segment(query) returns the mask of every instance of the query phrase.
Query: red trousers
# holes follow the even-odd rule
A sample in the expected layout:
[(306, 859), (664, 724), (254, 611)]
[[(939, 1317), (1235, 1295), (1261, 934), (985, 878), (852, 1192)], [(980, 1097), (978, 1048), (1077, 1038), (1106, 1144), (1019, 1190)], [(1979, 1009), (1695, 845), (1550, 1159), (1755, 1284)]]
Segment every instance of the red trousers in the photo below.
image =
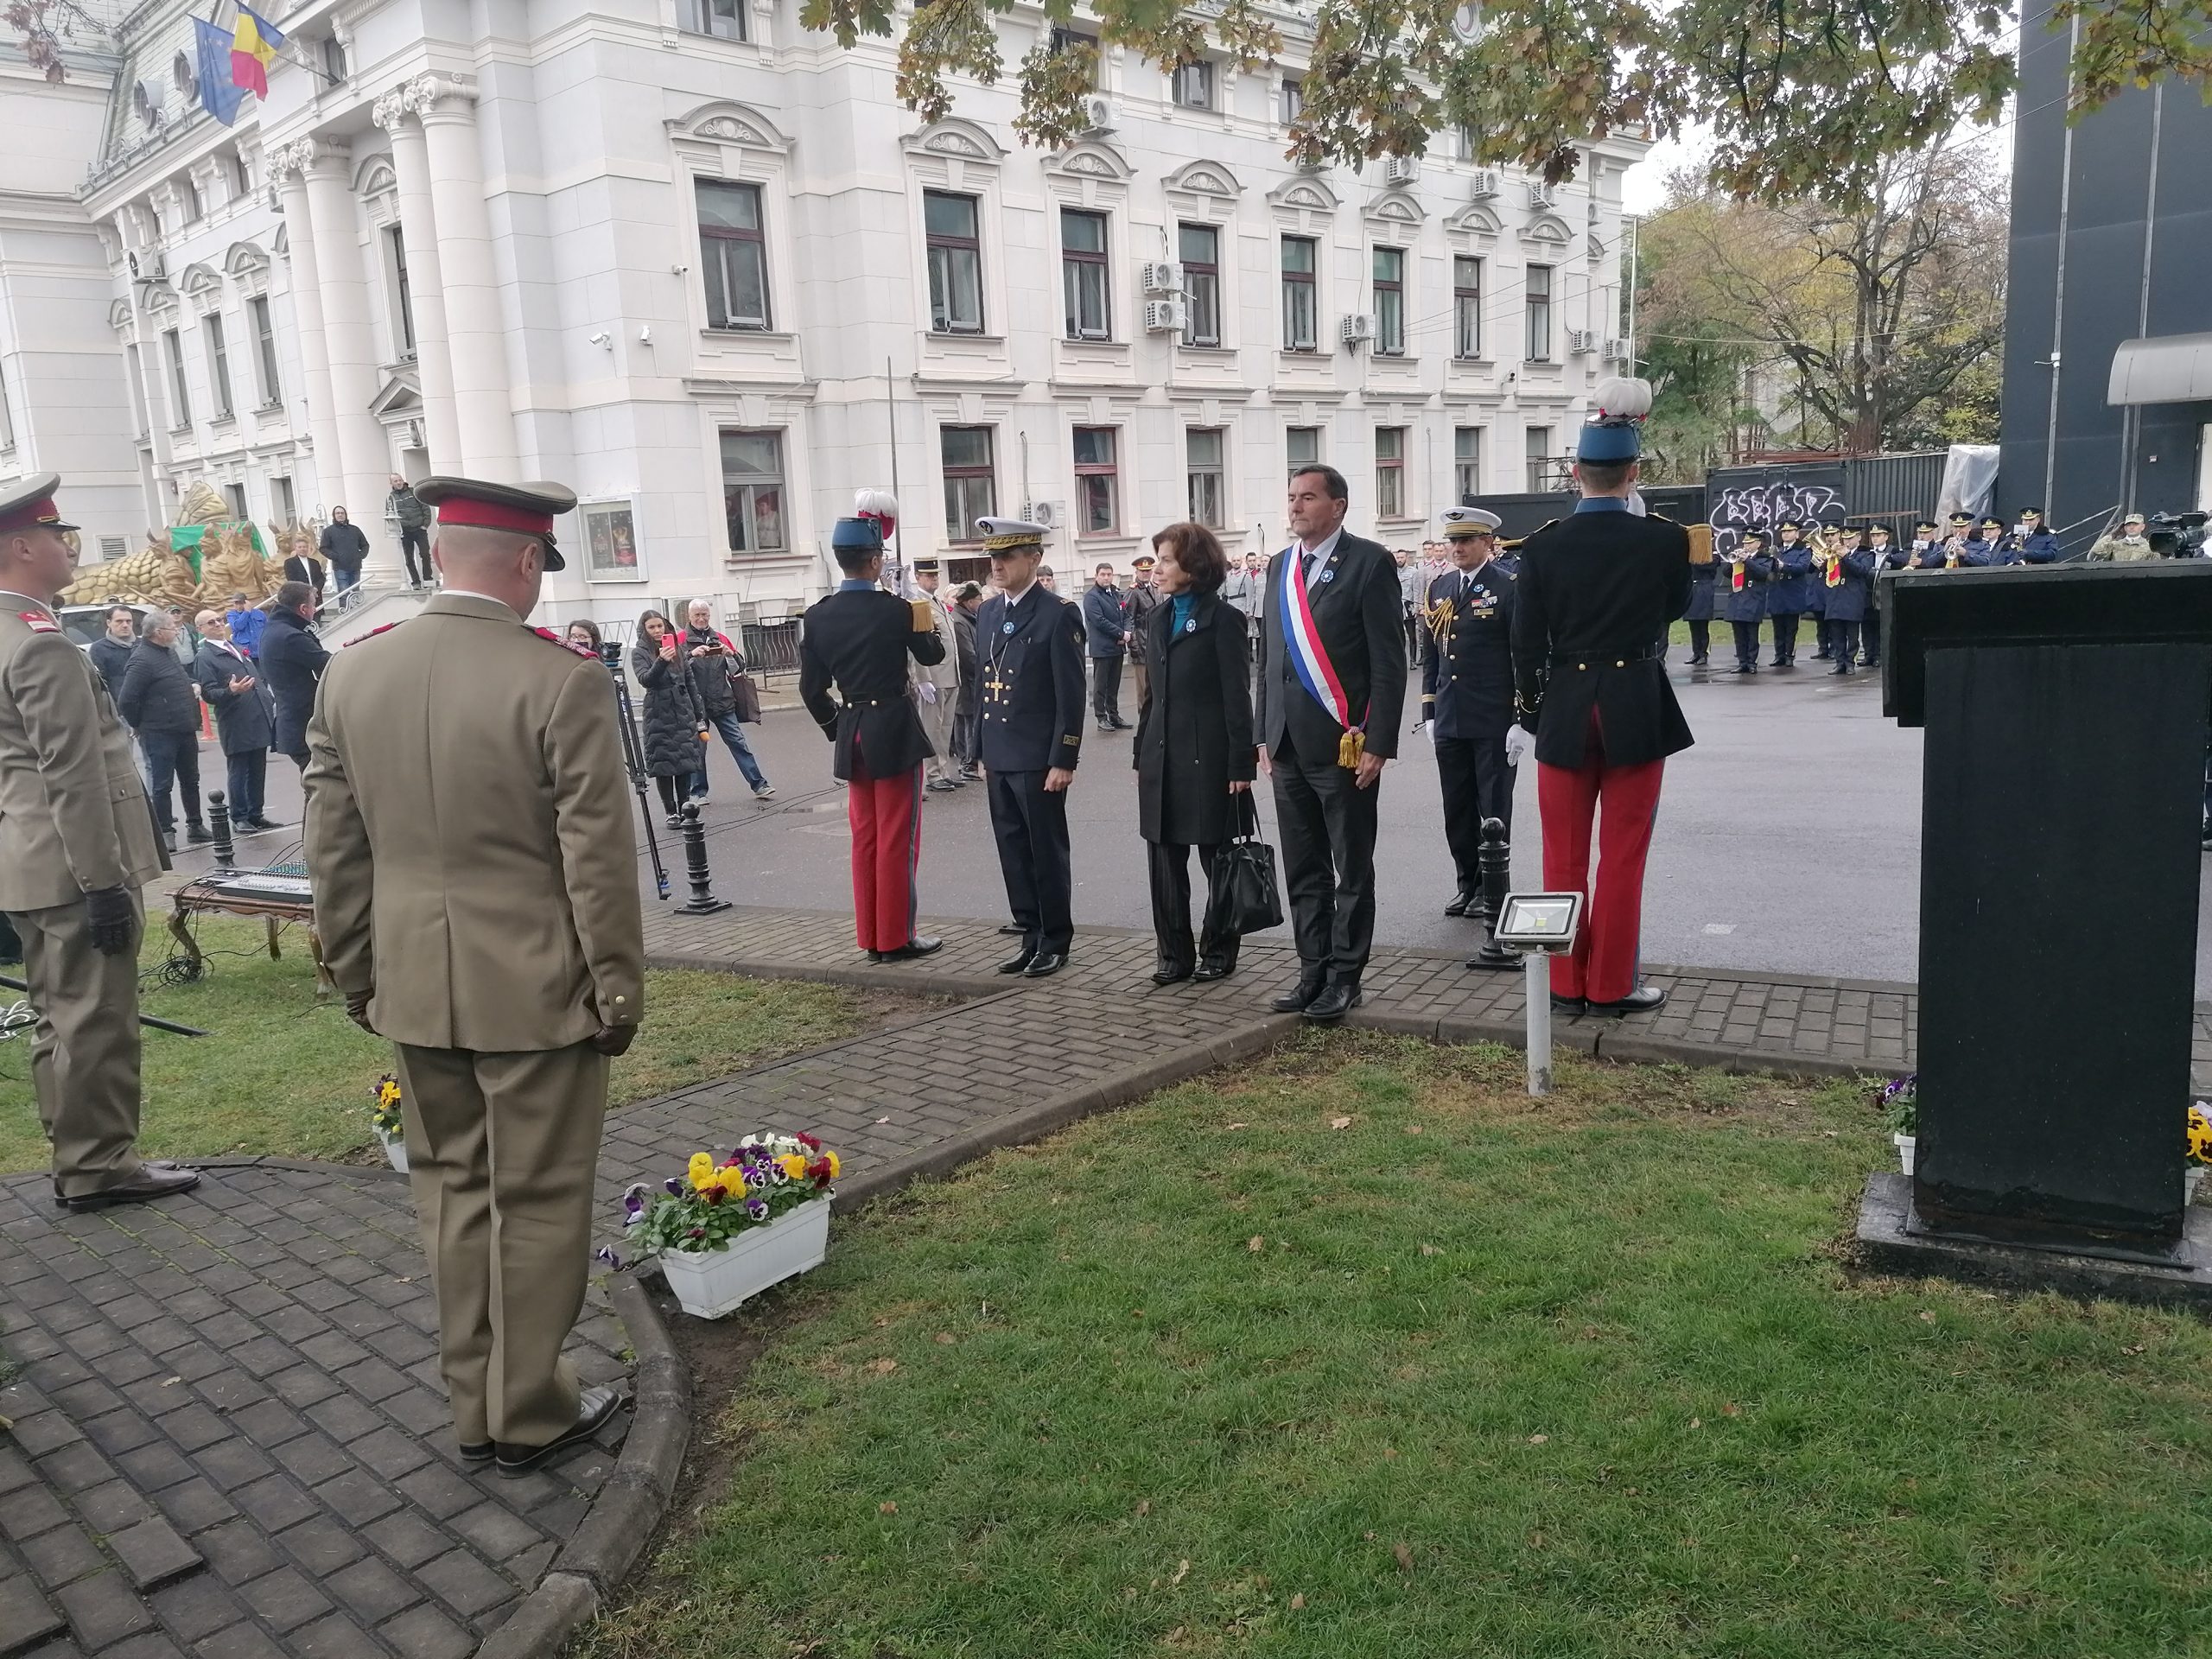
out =
[(857, 940), (861, 950), (887, 950), (901, 947), (912, 939), (916, 909), (914, 881), (920, 841), (923, 767), (919, 766), (887, 780), (853, 777), (848, 786), (849, 820), (852, 841), (852, 872)]
[[(1550, 983), (1553, 994), (1606, 1002), (1619, 1001), (1637, 988), (1643, 879), (1662, 778), (1664, 760), (1625, 766), (1607, 765), (1594, 709), (1582, 766), (1572, 769), (1537, 763), (1538, 802), (1542, 828), (1543, 880), (1548, 891), (1584, 893), (1585, 915), (1572, 953), (1553, 957)], [(1590, 879), (1593, 817), (1600, 860), (1593, 893)]]

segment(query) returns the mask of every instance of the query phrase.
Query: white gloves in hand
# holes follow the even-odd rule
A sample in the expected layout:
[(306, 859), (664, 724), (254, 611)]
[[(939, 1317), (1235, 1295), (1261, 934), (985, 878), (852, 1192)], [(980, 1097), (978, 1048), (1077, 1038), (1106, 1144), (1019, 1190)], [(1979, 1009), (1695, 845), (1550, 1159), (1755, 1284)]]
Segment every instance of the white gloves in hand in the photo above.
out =
[(938, 690), (933, 683), (925, 680), (918, 683), (918, 694), (921, 702), (933, 705), (938, 700)]
[(1509, 766), (1517, 767), (1523, 758), (1533, 751), (1536, 741), (1534, 735), (1517, 724), (1510, 728), (1505, 738), (1505, 753)]

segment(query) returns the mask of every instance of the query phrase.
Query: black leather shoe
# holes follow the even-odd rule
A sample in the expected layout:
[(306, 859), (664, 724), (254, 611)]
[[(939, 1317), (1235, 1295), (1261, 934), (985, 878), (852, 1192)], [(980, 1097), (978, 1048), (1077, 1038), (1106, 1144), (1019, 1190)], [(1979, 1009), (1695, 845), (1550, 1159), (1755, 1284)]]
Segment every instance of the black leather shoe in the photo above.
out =
[(1302, 1011), (1305, 1020), (1313, 1023), (1333, 1023), (1341, 1020), (1363, 1000), (1363, 995), (1357, 984), (1347, 982), (1336, 982), (1326, 986)]
[(877, 953), (877, 959), (883, 963), (893, 963), (925, 957), (934, 953), (942, 948), (943, 940), (937, 938), (917, 936), (900, 946)]
[(1551, 1007), (1557, 1012), (1580, 1014), (1586, 1011), (1589, 1006), (1586, 998), (1579, 996), (1567, 996), (1554, 993), (1550, 995)]
[(1194, 969), (1187, 965), (1157, 969), (1150, 977), (1155, 985), (1166, 986), (1192, 979), (1194, 976)]
[(997, 969), (1000, 974), (1012, 976), (1024, 974), (1028, 969), (1038, 954), (1026, 949), (1019, 955), (1000, 964)]
[(1462, 917), (1476, 901), (1473, 895), (1464, 890), (1458, 893), (1444, 908), (1443, 914), (1447, 917)]
[(589, 1387), (581, 1390), (578, 1421), (566, 1432), (543, 1446), (533, 1446), (499, 1442), (496, 1451), (497, 1465), (501, 1476), (518, 1477), (543, 1462), (560, 1451), (590, 1438), (617, 1412), (623, 1398), (613, 1388)]
[(1269, 1004), (1270, 1011), (1286, 1014), (1301, 1014), (1320, 995), (1323, 987), (1319, 982), (1312, 982), (1302, 980), (1292, 989), (1273, 999)]
[(1656, 1011), (1667, 1001), (1667, 993), (1663, 988), (1654, 986), (1642, 986), (1619, 1001), (1606, 1002), (1592, 1001), (1587, 1006), (1591, 1014), (1612, 1017)]
[(1057, 973), (1065, 965), (1066, 958), (1065, 953), (1040, 950), (1033, 956), (1024, 971), (1024, 976), (1039, 978), (1050, 976)]
[(1839, 663), (1829, 671), (1831, 677), (1839, 676), (1847, 676), (1851, 671), (1850, 664)]
[(1688, 662), (1688, 665), (1692, 667), (1703, 666), (1708, 665), (1709, 660), (1707, 657), (1702, 656), (1692, 656)]
[(1235, 964), (1214, 961), (1207, 961), (1200, 963), (1192, 976), (1195, 982), (1210, 982), (1227, 978), (1235, 973)]
[(71, 1213), (93, 1211), (118, 1205), (141, 1202), (189, 1190), (198, 1185), (201, 1178), (199, 1171), (147, 1164), (132, 1179), (91, 1194), (70, 1196), (64, 1202)]
[(998, 927), (996, 931), (999, 935), (1008, 937), (1023, 937), (1027, 931), (1020, 924), (1010, 922)]
[(497, 1453), (496, 1444), (489, 1440), (477, 1443), (461, 1443), (459, 1446), (459, 1453), (463, 1462), (473, 1465), (479, 1465), (493, 1460)]

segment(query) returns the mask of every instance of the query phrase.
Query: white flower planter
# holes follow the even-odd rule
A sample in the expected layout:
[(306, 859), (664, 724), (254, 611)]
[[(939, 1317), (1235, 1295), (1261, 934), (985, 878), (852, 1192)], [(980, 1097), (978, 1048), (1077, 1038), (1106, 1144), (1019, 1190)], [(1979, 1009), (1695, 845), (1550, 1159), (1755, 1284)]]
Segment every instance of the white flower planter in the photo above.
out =
[(2184, 1170), (2184, 1180), (2185, 1184), (2184, 1200), (2185, 1205), (2195, 1202), (2201, 1185), (2207, 1173), (2207, 1166), (2201, 1165), (2188, 1165)]
[(1892, 1141), (1897, 1151), (1903, 1174), (1910, 1177), (1914, 1172), (1916, 1136), (1902, 1133), (1893, 1133)]
[(826, 1196), (804, 1203), (766, 1225), (741, 1233), (721, 1249), (706, 1252), (662, 1250), (658, 1257), (670, 1287), (687, 1313), (702, 1319), (720, 1319), (765, 1289), (820, 1264), (825, 1258), (831, 1204)]
[(392, 1168), (402, 1173), (409, 1172), (408, 1153), (404, 1136), (389, 1135), (379, 1129), (377, 1134), (388, 1161)]

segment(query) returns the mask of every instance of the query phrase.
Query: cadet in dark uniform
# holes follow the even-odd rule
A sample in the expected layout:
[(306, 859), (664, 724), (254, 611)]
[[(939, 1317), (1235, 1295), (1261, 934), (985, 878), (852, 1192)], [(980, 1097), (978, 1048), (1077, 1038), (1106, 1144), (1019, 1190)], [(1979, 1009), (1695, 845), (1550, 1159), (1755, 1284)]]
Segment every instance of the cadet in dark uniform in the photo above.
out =
[(1433, 645), (1423, 655), (1421, 714), (1435, 751), (1446, 836), (1455, 868), (1458, 888), (1444, 913), (1457, 916), (1480, 911), (1479, 850), (1483, 820), (1498, 817), (1510, 834), (1515, 772), (1504, 744), (1514, 722), (1510, 630), (1516, 582), (1498, 570), (1493, 554), (1498, 517), (1480, 508), (1455, 507), (1441, 514), (1454, 569), (1432, 581), (1426, 594), (1426, 613)]
[(1833, 675), (1848, 675), (1858, 652), (1859, 626), (1866, 614), (1876, 563), (1871, 547), (1863, 543), (1841, 552), (1826, 550), (1819, 556), (1815, 575), (1823, 589), (1824, 612), (1834, 658)]
[[(1637, 987), (1642, 881), (1667, 757), (1693, 742), (1654, 643), (1688, 607), (1690, 594), (1689, 538), (1682, 527), (1662, 518), (1630, 513), (1625, 498), (1637, 479), (1638, 414), (1649, 407), (1648, 388), (1632, 398), (1613, 380), (1592, 391), (1592, 404), (1615, 413), (1581, 429), (1574, 475), (1584, 497), (1573, 515), (1529, 537), (1516, 589), (1513, 642), (1521, 728), (1534, 735), (1546, 888), (1590, 893), (1585, 921), (1570, 953), (1553, 957), (1551, 987), (1555, 1003), (1609, 1014), (1649, 1011), (1664, 1001), (1662, 989)], [(1594, 891), (1589, 877), (1594, 818), (1599, 857)]]
[(1700, 526), (1692, 528), (1691, 596), (1686, 615), (1692, 652), (1688, 664), (1692, 666), (1709, 665), (1710, 624), (1715, 614), (1718, 580), (1725, 567), (1714, 560), (1710, 529)]
[(1869, 526), (1870, 551), (1873, 560), (1873, 581), (1870, 585), (1866, 613), (1860, 627), (1864, 646), (1861, 660), (1868, 668), (1878, 667), (1881, 655), (1882, 628), (1878, 601), (1881, 582), (1886, 575), (1907, 565), (1907, 550), (1895, 544), (1890, 527), (1878, 522)]
[(1767, 536), (1764, 531), (1745, 531), (1735, 551), (1723, 559), (1716, 582), (1719, 585), (1716, 601), (1722, 618), (1729, 622), (1733, 635), (1736, 659), (1735, 674), (1748, 675), (1758, 672), (1758, 629), (1765, 610), (1767, 588), (1777, 568), (1767, 548)]
[(1001, 593), (986, 601), (977, 619), (977, 650), (982, 689), (980, 758), (987, 776), (991, 815), (1012, 916), (1024, 939), (1020, 953), (999, 966), (1002, 974), (1046, 977), (1063, 968), (1072, 940), (1071, 853), (1065, 802), (1079, 754), (1084, 696), (1084, 631), (1081, 610), (1036, 582), (1045, 527), (1020, 519), (987, 518), (977, 520)]
[(1772, 556), (1774, 570), (1764, 602), (1766, 612), (1772, 622), (1773, 655), (1770, 666), (1793, 666), (1801, 615), (1811, 607), (1812, 550), (1802, 542), (1803, 524), (1799, 519), (1783, 518), (1777, 524), (1777, 540)]
[[(833, 774), (846, 781), (856, 931), (859, 946), (876, 962), (905, 961), (937, 951), (942, 941), (915, 935), (914, 876), (918, 860), (924, 761), (934, 753), (907, 690), (910, 660), (931, 667), (945, 659), (933, 600), (902, 601), (879, 586), (885, 554), (880, 520), (874, 517), (838, 519), (831, 537), (832, 551), (845, 575), (839, 588), (805, 612), (801, 635), (800, 696), (834, 747)], [(830, 696), (833, 683), (842, 701)]]

